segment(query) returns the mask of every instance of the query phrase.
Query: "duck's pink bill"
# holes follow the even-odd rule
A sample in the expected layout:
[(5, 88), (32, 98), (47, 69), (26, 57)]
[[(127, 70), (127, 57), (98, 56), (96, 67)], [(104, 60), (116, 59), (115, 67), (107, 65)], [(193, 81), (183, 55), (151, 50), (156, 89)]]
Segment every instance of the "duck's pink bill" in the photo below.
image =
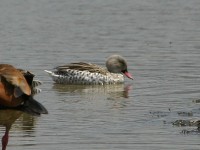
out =
[(128, 72), (123, 73), (129, 78), (133, 80), (133, 76)]

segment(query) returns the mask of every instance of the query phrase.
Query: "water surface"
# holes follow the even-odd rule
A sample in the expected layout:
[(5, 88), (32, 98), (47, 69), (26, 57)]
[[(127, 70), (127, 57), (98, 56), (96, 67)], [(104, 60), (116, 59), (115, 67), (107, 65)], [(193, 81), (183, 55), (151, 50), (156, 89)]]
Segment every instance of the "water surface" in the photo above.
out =
[[(34, 97), (48, 108), (49, 114), (36, 117), (21, 113), (14, 117), (7, 149), (24, 149), (28, 150), (35, 149), (46, 149), (50, 150), (61, 149), (80, 150), (107, 149), (131, 149), (144, 150), (177, 149), (184, 150), (192, 149), (199, 150), (199, 134), (198, 125), (180, 124), (181, 120), (188, 122), (199, 119), (200, 113), (198, 100), (200, 96), (200, 75), (199, 71), (200, 63), (200, 27), (200, 0), (126, 0), (93, 0), (55, 1), (47, 0), (37, 1), (13, 0), (7, 1), (3, 0), (0, 6), (0, 62), (12, 64), (17, 67), (30, 70), (36, 74), (36, 78), (42, 81), (42, 92)], [(88, 86), (58, 85), (53, 82), (43, 70), (75, 61), (85, 61), (94, 63), (104, 66), (106, 58), (110, 55), (115, 53), (123, 55), (127, 59), (129, 71), (134, 75), (134, 81), (126, 79), (124, 85), (98, 86)], [(0, 135), (3, 136), (5, 129), (2, 125)]]

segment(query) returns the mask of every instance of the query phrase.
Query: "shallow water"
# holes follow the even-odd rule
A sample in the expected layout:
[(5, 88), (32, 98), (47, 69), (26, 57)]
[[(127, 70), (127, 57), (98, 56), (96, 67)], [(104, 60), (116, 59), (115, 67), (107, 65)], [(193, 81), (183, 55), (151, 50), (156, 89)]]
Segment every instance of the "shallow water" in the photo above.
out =
[[(21, 113), (16, 113), (10, 120), (14, 122), (10, 131), (10, 136), (7, 149), (31, 149), (46, 149), (50, 150), (61, 149), (83, 149), (87, 150), (98, 149), (118, 149), (157, 150), (164, 149), (199, 150), (199, 133), (198, 124), (190, 124), (193, 120), (198, 122), (200, 115), (199, 103), (200, 93), (200, 75), (199, 71), (200, 63), (200, 31), (199, 27), (200, 0), (139, 0), (100, 0), (93, 0), (55, 1), (47, 0), (37, 1), (11, 0), (1, 2), (0, 9), (0, 63), (8, 63), (20, 68), (31, 70), (44, 84), (40, 86), (43, 91), (34, 97), (48, 108), (49, 114), (36, 117)], [(90, 86), (56, 85), (43, 70), (52, 68), (59, 65), (76, 61), (85, 61), (95, 63), (103, 66), (107, 57), (115, 53), (123, 55), (127, 59), (129, 71), (134, 75), (134, 81), (126, 79), (124, 85)], [(3, 136), (5, 129), (2, 125), (0, 135)], [(4, 112), (0, 112), (0, 117), (4, 116)]]

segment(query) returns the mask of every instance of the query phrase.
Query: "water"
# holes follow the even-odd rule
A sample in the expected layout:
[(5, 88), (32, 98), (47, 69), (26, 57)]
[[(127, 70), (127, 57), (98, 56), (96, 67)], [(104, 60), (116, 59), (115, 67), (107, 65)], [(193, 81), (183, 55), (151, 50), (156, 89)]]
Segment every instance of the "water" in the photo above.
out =
[[(192, 149), (199, 150), (199, 137), (200, 133), (196, 125), (191, 126), (186, 123), (184, 127), (175, 122), (183, 120), (190, 122), (194, 120), (199, 120), (200, 112), (198, 100), (200, 96), (200, 75), (199, 71), (200, 63), (200, 27), (200, 0), (129, 0), (125, 1), (121, 0), (81, 0), (65, 1), (59, 0), (55, 1), (47, 0), (38, 1), (12, 0), (8, 1), (2, 0), (0, 7), (0, 63), (8, 63), (20, 68), (31, 70), (42, 83), (42, 92), (34, 97), (48, 108), (49, 114), (35, 117), (18, 112), (14, 113), (1, 112), (1, 120), (5, 120), (3, 113), (11, 114), (12, 118), (8, 125), (12, 125), (7, 149), (24, 149), (28, 150), (35, 149), (46, 149), (50, 150), (61, 149), (80, 150), (107, 149), (131, 149), (144, 150), (177, 149), (184, 150)], [(108, 86), (66, 86), (54, 84), (43, 70), (75, 61), (85, 61), (103, 65), (107, 56), (118, 53), (124, 56), (128, 63), (129, 71), (134, 75), (134, 81), (127, 79), (124, 85)], [(2, 137), (6, 129), (2, 125), (0, 134)]]

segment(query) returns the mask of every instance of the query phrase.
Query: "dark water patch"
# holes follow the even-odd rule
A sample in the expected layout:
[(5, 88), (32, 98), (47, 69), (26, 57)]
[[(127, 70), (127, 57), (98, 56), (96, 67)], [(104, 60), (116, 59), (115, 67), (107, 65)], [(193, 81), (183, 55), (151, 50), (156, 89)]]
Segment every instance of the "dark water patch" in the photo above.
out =
[(160, 118), (164, 117), (169, 116), (171, 112), (169, 110), (169, 112), (155, 111), (151, 111), (149, 112), (152, 117)]
[(193, 116), (193, 112), (187, 112), (181, 111), (176, 113), (180, 116), (190, 117)]
[(172, 125), (181, 127), (182, 126), (195, 126), (200, 127), (200, 120), (183, 120), (179, 119), (181, 120), (177, 120), (173, 122), (172, 121)]
[(200, 103), (200, 99), (195, 99), (197, 100), (193, 100), (194, 103)]

